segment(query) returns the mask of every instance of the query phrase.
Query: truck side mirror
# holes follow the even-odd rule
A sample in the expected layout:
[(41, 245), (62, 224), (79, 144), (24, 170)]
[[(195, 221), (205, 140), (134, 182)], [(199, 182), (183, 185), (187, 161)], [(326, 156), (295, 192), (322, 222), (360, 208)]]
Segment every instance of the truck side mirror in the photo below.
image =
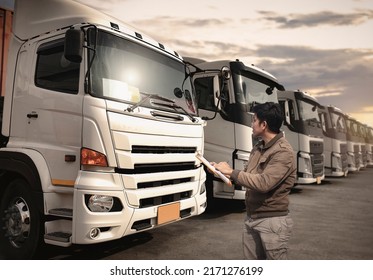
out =
[(221, 93), (220, 91), (219, 76), (217, 75), (215, 75), (213, 79), (213, 85), (214, 99), (214, 103), (215, 107), (220, 106), (217, 109), (220, 109), (220, 107), (221, 102), (219, 102), (220, 97)]
[(229, 80), (231, 77), (231, 71), (229, 67), (225, 66), (224, 65), (221, 69), (221, 76), (222, 76), (224, 80)]
[(290, 101), (285, 101), (284, 104), (284, 108), (285, 122), (290, 125), (291, 125), (290, 115), (289, 102)]
[(65, 36), (64, 55), (66, 59), (72, 62), (79, 63), (82, 61), (83, 44), (84, 40), (84, 34), (82, 30), (78, 29), (68, 29), (66, 32)]

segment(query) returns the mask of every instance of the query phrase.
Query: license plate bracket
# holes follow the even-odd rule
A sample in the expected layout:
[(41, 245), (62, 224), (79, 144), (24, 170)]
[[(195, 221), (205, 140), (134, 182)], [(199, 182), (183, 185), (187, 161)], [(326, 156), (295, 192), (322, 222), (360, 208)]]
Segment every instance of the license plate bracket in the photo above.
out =
[(180, 218), (180, 202), (176, 202), (178, 203), (174, 203), (158, 207), (157, 220), (157, 224), (159, 225), (164, 224), (169, 222), (174, 221)]

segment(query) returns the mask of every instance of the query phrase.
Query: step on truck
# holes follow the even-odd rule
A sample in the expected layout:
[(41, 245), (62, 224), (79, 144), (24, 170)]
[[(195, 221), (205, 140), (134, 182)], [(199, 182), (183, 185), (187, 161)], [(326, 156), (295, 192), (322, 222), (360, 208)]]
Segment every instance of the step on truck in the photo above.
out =
[(297, 184), (310, 184), (315, 183), (320, 184), (325, 177), (324, 168), (324, 142), (321, 125), (318, 113), (319, 103), (314, 97), (304, 92), (298, 90), (296, 91), (282, 91), (278, 92), (278, 98), (284, 113), (284, 124), (282, 128), (287, 139), (293, 148), (297, 159)]
[(3, 49), (7, 64), (5, 90), (2, 94), (2, 129), (0, 155), (0, 255), (7, 259), (31, 259), (45, 243), (65, 247), (75, 244), (93, 244), (116, 239), (201, 214), (206, 209), (205, 172), (195, 153), (203, 153), (203, 129), (205, 122), (197, 116), (194, 94), (188, 68), (179, 54), (146, 35), (115, 19), (77, 2), (65, 0), (16, 0), (13, 13), (13, 26), (1, 29), (12, 30), (3, 37), (2, 46), (9, 44), (8, 52)]
[[(184, 58), (189, 62), (194, 64), (197, 69), (193, 76), (199, 115), (207, 121), (205, 129), (205, 156), (208, 160), (217, 162), (226, 161), (236, 169), (244, 169), (256, 140), (253, 136), (252, 125), (252, 109), (255, 104), (269, 102), (278, 102), (277, 91), (285, 89), (273, 75), (253, 65), (246, 65), (240, 61), (212, 61), (208, 62), (195, 58)], [(207, 173), (206, 186), (208, 199), (218, 198), (222, 199), (245, 200), (245, 188), (239, 185), (229, 186), (217, 177)]]
[(319, 109), (319, 113), (322, 126), (324, 141), (325, 170), (325, 175), (328, 177), (342, 177), (347, 176), (348, 172), (347, 140), (347, 127), (344, 113), (340, 109), (336, 107), (331, 105), (321, 106)]

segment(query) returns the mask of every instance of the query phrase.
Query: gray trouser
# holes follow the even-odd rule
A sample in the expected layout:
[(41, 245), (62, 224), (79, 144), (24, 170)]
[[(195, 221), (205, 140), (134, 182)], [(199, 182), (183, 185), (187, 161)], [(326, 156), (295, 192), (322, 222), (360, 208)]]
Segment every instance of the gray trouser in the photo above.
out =
[(246, 217), (244, 225), (243, 236), (243, 241), (244, 257), (247, 259), (280, 259), (282, 260), (287, 259), (288, 242), (292, 233), (293, 221), (289, 214), (287, 216), (253, 219)]

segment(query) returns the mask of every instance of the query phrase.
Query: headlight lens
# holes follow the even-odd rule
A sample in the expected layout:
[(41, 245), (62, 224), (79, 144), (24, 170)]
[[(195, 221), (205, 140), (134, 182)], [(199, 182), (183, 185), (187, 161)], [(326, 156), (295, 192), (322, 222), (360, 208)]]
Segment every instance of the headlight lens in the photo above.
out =
[(108, 212), (112, 209), (114, 202), (114, 201), (113, 197), (109, 196), (101, 195), (91, 195), (88, 201), (88, 208), (93, 212)]
[(200, 190), (200, 194), (202, 194), (206, 191), (206, 187), (204, 182), (201, 186)]

